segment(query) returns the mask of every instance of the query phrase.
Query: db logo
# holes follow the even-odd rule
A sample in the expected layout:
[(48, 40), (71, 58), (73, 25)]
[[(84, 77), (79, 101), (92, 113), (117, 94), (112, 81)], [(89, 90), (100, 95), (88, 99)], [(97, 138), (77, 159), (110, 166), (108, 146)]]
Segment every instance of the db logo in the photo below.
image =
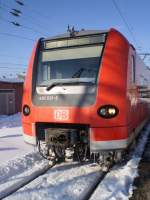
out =
[(68, 120), (69, 118), (69, 110), (54, 110), (54, 119), (59, 120)]

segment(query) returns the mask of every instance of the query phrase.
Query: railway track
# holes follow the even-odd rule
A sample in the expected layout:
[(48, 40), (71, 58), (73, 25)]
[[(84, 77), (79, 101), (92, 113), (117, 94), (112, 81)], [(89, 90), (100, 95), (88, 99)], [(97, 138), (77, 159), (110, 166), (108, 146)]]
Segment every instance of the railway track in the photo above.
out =
[(35, 179), (30, 182), (29, 182), (25, 185), (24, 183), (24, 187), (19, 186), (18, 190), (14, 193), (8, 196), (5, 193), (5, 197), (4, 199), (35, 199), (42, 199), (40, 198), (47, 199), (60, 199), (64, 196), (68, 199), (86, 199), (87, 194), (83, 191), (91, 191), (91, 190), (97, 181), (98, 183), (101, 176), (102, 178), (103, 174), (104, 173), (99, 171), (99, 166), (90, 164), (79, 165), (78, 163), (64, 163), (55, 166), (49, 170), (44, 174), (41, 176), (36, 177)]
[[(21, 159), (18, 159), (16, 163), (12, 162), (8, 163), (10, 166), (9, 168), (4, 166), (0, 170), (0, 175), (1, 179), (0, 184), (0, 199), (2, 199), (12, 194), (25, 185), (32, 181), (39, 176), (45, 173), (50, 167), (47, 161), (42, 158), (38, 153), (39, 152), (34, 152), (30, 154)], [(6, 171), (9, 171), (9, 173), (6, 173)]]
[[(146, 126), (145, 126), (135, 145), (134, 149), (131, 150), (126, 159), (119, 164), (115, 165), (102, 181), (99, 183), (96, 189), (92, 194), (90, 200), (103, 200), (116, 199), (120, 199), (124, 200), (125, 199), (129, 199), (132, 195), (134, 187), (133, 186), (133, 182), (136, 177), (137, 177), (138, 173), (138, 166), (143, 154), (147, 141), (150, 137), (150, 123)], [(104, 195), (103, 191), (105, 191)]]
[[(44, 167), (42, 165), (41, 169), (39, 166), (37, 168), (34, 166), (33, 170), (31, 169), (27, 172), (22, 173), (17, 175), (15, 183), (10, 184), (2, 190), (0, 189), (0, 199), (11, 200), (15, 200), (22, 199), (20, 200), (29, 199), (37, 199), (35, 200), (41, 199), (48, 200), (46, 199), (52, 200), (58, 199), (73, 200), (77, 199), (80, 200), (95, 200), (98, 195), (99, 199), (103, 199), (97, 194), (102, 194), (101, 188), (101, 183), (105, 182), (105, 179), (109, 178), (109, 176), (113, 176), (114, 171), (112, 173), (114, 167), (107, 173), (100, 171), (99, 166), (95, 164), (86, 163), (82, 164), (75, 163), (62, 163), (58, 165), (53, 166), (49, 166), (48, 162), (45, 162)], [(136, 144), (139, 145), (145, 145), (146, 141), (146, 137), (148, 137), (148, 131), (144, 131), (147, 133), (144, 136), (143, 144)], [(38, 163), (34, 165), (36, 165), (40, 165), (39, 161)], [(135, 148), (135, 156), (137, 153)], [(132, 154), (128, 157), (132, 157), (133, 151)], [(124, 166), (129, 161), (127, 160)], [(150, 125), (149, 128), (150, 131)], [(142, 149), (141, 152), (142, 155)], [(139, 156), (139, 150), (138, 153)], [(122, 169), (122, 163), (121, 166)]]

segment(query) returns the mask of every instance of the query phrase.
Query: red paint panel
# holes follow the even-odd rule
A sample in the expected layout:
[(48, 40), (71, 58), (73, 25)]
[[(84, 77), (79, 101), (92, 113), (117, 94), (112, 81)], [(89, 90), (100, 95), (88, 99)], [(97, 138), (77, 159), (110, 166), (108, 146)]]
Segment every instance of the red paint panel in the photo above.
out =
[(90, 131), (90, 139), (93, 141), (105, 141), (116, 140), (127, 139), (128, 137), (128, 131), (127, 127), (111, 127), (109, 128), (91, 128)]
[(32, 127), (31, 123), (24, 123), (22, 124), (23, 126), (23, 131), (26, 135), (33, 136), (35, 134), (32, 134)]
[[(126, 119), (126, 99), (127, 77), (127, 72), (128, 58), (129, 44), (128, 42), (120, 33), (113, 29), (112, 28), (108, 34), (108, 36), (102, 60), (102, 62), (98, 79), (99, 80), (98, 85), (99, 83), (97, 99), (95, 107), (96, 108), (100, 107), (101, 105), (110, 104), (115, 105), (119, 110), (119, 115), (113, 119), (108, 120), (104, 119), (101, 119), (101, 123), (105, 126), (115, 126), (116, 124), (120, 126), (122, 125), (126, 125), (127, 124)], [(94, 124), (97, 125), (99, 124)]]

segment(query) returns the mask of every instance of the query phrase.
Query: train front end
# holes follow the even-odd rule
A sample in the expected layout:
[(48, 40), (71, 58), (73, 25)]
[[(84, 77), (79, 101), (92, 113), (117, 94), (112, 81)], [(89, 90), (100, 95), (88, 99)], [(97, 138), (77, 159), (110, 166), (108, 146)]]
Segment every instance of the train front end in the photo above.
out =
[[(105, 94), (104, 93), (105, 99), (100, 94), (106, 89), (111, 88), (109, 84), (105, 85), (100, 82), (101, 76), (102, 65), (108, 68), (107, 63), (109, 56), (106, 41), (110, 39), (117, 33), (113, 30), (109, 37), (107, 31), (82, 31), (78, 32), (69, 33), (52, 38), (44, 39), (40, 39), (33, 51), (30, 61), (24, 87), (23, 104), (23, 113), (22, 118), (24, 134), (24, 138), (26, 142), (38, 145), (39, 149), (43, 156), (49, 159), (54, 159), (76, 158), (79, 160), (87, 159), (94, 153), (94, 159), (99, 158), (101, 153), (115, 148), (114, 145), (109, 147), (109, 142), (115, 140), (116, 134), (118, 142), (126, 137), (126, 132), (122, 127), (124, 119), (120, 114), (119, 105), (121, 100), (121, 109), (124, 109), (122, 105), (123, 104), (124, 92), (121, 92), (122, 95), (119, 100), (112, 94), (112, 99)], [(127, 47), (126, 41), (119, 36), (116, 38)], [(110, 89), (109, 90), (110, 95), (115, 92)], [(115, 133), (110, 133), (110, 126)], [(108, 115), (106, 118), (101, 115)], [(119, 77), (120, 82), (123, 77)], [(121, 132), (121, 136), (119, 136), (120, 130)], [(103, 147), (105, 143), (107, 147)]]

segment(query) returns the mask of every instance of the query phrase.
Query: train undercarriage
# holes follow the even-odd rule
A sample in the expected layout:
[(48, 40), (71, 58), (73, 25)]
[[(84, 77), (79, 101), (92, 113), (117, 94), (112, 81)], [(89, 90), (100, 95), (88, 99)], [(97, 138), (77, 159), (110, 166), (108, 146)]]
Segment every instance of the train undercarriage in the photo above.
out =
[(38, 149), (41, 155), (45, 158), (49, 160), (54, 163), (69, 161), (74, 161), (83, 162), (88, 161), (99, 164), (103, 170), (108, 170), (111, 165), (115, 162), (121, 161), (124, 151), (120, 150), (112, 151), (108, 151), (92, 152), (90, 149), (90, 143), (89, 128), (85, 126), (85, 127), (80, 126), (78, 127), (65, 128), (64, 126), (60, 127), (51, 126), (43, 129), (44, 135), (45, 136), (41, 138), (41, 134), (38, 135)]

